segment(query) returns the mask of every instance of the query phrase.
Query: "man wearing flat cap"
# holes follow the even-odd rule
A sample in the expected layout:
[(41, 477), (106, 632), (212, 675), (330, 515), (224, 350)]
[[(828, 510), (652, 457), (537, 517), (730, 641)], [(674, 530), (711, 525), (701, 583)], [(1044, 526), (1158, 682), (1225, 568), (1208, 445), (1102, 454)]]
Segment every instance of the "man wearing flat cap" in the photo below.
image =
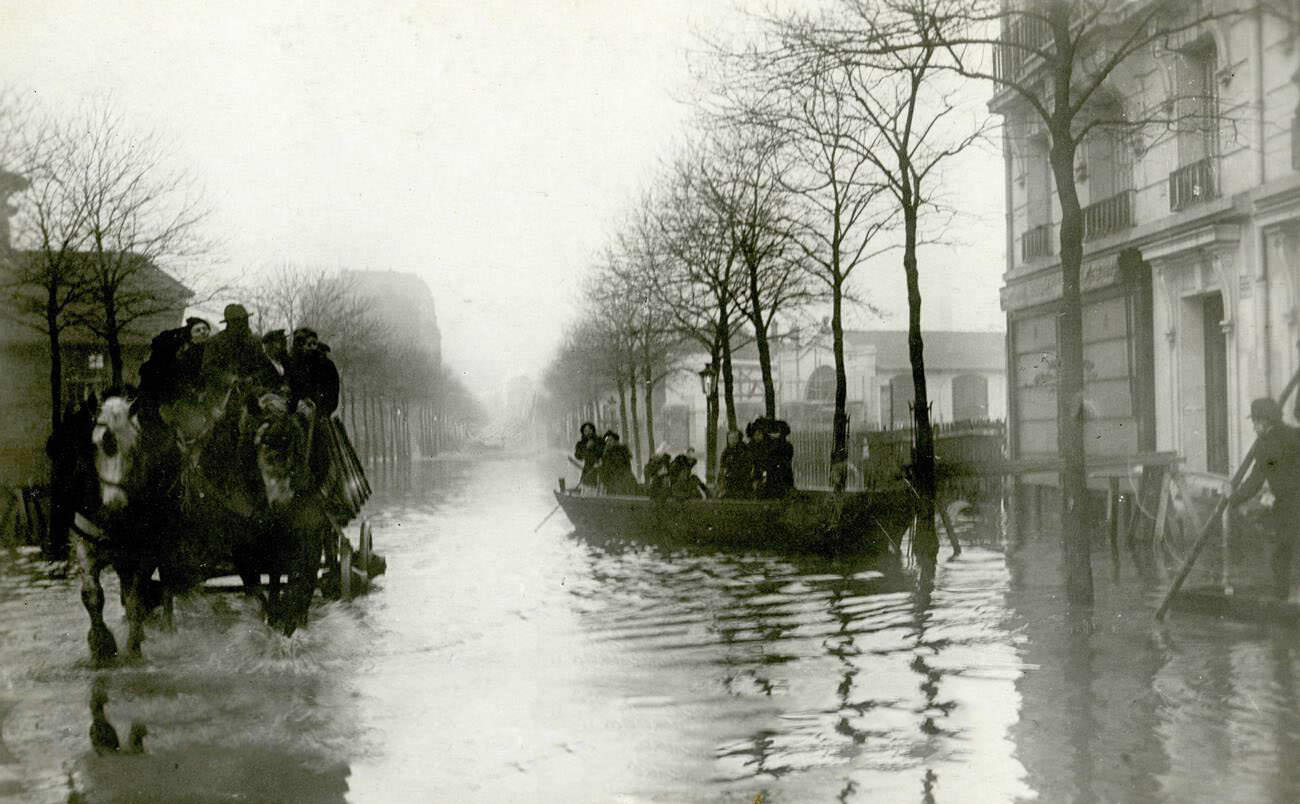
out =
[(249, 327), (249, 313), (241, 304), (230, 304), (225, 307), (223, 317), (225, 328), (208, 342), (204, 352), (202, 371), (204, 382), (209, 388), (228, 386), (233, 380), (254, 377), (263, 365), (264, 358), (261, 346)]
[(1250, 417), (1257, 435), (1253, 454), (1254, 464), (1248, 479), (1229, 497), (1229, 505), (1238, 506), (1252, 499), (1262, 488), (1265, 480), (1275, 500), (1268, 523), (1274, 543), (1272, 558), (1273, 566), (1273, 591), (1276, 598), (1285, 599), (1290, 595), (1294, 544), (1300, 521), (1300, 431), (1283, 423), (1281, 406), (1271, 398), (1252, 400)]

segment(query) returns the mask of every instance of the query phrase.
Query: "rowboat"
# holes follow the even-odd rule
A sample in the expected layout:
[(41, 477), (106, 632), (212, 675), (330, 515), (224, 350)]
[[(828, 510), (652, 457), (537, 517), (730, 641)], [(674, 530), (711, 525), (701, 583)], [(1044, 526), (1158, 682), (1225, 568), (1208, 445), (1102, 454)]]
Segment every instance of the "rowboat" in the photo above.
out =
[(577, 531), (677, 545), (697, 546), (728, 550), (759, 550), (827, 556), (865, 556), (895, 553), (915, 515), (914, 497), (906, 487), (844, 494), (815, 491), (798, 491), (778, 500), (697, 499), (681, 500), (653, 500), (644, 496), (606, 495), (583, 495), (564, 490), (554, 491), (557, 503)]

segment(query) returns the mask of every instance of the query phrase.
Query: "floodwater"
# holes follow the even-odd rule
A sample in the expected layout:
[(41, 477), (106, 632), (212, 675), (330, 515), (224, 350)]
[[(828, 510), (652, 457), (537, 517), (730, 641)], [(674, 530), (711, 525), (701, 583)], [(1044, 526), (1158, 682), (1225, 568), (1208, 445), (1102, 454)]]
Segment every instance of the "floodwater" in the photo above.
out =
[[(976, 543), (941, 569), (935, 594), (924, 605), (865, 566), (752, 555), (694, 553), (576, 537), (560, 512), (533, 531), (554, 505), (548, 491), (564, 464), (549, 458), (426, 462), (399, 476), (373, 478), (379, 493), (367, 508), (389, 571), (373, 594), (349, 604), (317, 604), (310, 628), (288, 640), (265, 629), (240, 595), (202, 593), (179, 603), (177, 632), (149, 631), (144, 662), (94, 672), (85, 661), (85, 618), (75, 586), (26, 553), (0, 553), (0, 800), (49, 801), (693, 802), (698, 801), (1196, 801), (1300, 801), (1300, 719), (1296, 632), (1176, 614), (1166, 626), (1153, 625), (1154, 592), (1097, 564), (1098, 605), (1090, 618), (1067, 617), (1060, 595), (1054, 539), (1032, 535), (1014, 550)], [(123, 637), (115, 584), (110, 581), (109, 623)], [(119, 750), (104, 749), (105, 723), (117, 734)]]

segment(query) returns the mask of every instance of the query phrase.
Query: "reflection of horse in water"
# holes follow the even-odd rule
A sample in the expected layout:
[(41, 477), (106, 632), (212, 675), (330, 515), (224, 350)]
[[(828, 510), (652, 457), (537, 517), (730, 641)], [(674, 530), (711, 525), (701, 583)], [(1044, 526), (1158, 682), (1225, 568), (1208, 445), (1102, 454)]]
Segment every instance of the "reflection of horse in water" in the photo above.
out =
[[(111, 394), (96, 408), (83, 410), (74, 422), (82, 434), (73, 535), (77, 561), (82, 573), (82, 598), (91, 621), (88, 639), (92, 660), (99, 665), (114, 658), (118, 646), (103, 619), (104, 594), (98, 575), (111, 564), (121, 580), (122, 601), (128, 623), (127, 653), (138, 657), (144, 637), (143, 621), (148, 610), (162, 602), (170, 626), (171, 597), (234, 565), (248, 593), (261, 599), (268, 622), (288, 634), (305, 624), (320, 562), (324, 536), (334, 528), (307, 460), (311, 426), (288, 410), (279, 396), (257, 400), (231, 392), (210, 411), (193, 402), (161, 415), (136, 415), (125, 397)], [(258, 586), (262, 572), (271, 578), (265, 595)], [(288, 577), (287, 587), (281, 587), (281, 574)], [(156, 570), (161, 583), (150, 580)]]

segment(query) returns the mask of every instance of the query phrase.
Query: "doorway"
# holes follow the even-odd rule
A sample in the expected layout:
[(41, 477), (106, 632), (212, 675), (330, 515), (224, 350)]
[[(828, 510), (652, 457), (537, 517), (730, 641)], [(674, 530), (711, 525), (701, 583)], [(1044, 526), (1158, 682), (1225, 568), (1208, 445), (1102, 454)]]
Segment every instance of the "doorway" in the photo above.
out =
[(1226, 336), (1221, 325), (1224, 315), (1223, 297), (1221, 293), (1212, 293), (1205, 296), (1202, 303), (1202, 328), (1204, 343), (1205, 409), (1206, 462), (1208, 471), (1225, 475), (1229, 473), (1229, 445), (1227, 347)]

